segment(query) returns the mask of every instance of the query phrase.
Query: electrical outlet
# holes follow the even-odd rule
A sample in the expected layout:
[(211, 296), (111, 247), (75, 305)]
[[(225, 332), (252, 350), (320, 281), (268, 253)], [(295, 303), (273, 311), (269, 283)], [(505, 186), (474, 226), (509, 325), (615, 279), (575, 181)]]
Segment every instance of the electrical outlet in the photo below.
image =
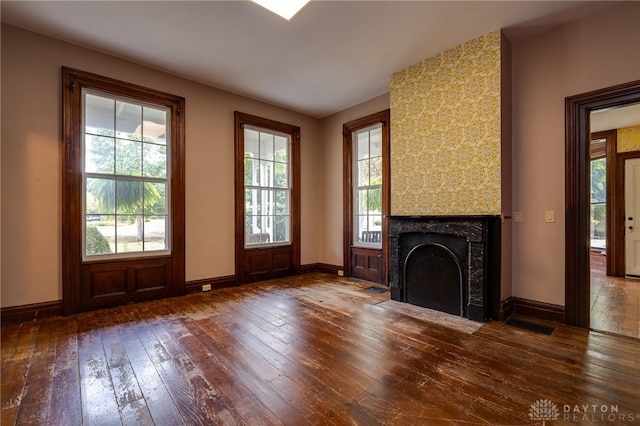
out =
[(554, 211), (546, 211), (545, 214), (545, 222), (550, 223), (554, 223), (555, 221), (555, 215)]
[(519, 223), (523, 222), (523, 218), (522, 211), (515, 211), (514, 214), (514, 222)]
[(203, 292), (207, 291), (211, 291), (211, 284), (203, 284), (202, 286), (202, 290)]
[(339, 275), (337, 276), (344, 276), (344, 271), (342, 270), (338, 270), (337, 274)]

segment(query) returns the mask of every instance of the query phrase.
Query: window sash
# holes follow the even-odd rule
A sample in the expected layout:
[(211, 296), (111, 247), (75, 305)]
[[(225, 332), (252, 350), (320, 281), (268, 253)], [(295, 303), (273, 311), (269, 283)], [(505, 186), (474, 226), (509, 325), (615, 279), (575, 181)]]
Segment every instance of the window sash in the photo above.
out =
[(353, 222), (353, 239), (352, 244), (357, 247), (374, 248), (378, 249), (382, 248), (381, 236), (382, 232), (382, 122), (359, 130), (352, 133), (353, 162), (352, 167), (353, 183), (352, 188)]
[(290, 135), (267, 129), (245, 125), (243, 130), (244, 154), (244, 220), (245, 248), (267, 247), (291, 244), (291, 215), (290, 211), (291, 195), (291, 139)]
[[(171, 254), (171, 156), (171, 110), (165, 106), (144, 102), (97, 90), (83, 88), (81, 97), (82, 137), (81, 155), (82, 185), (82, 260), (87, 261), (145, 257)], [(109, 127), (101, 129), (90, 127), (87, 100), (90, 96), (106, 105), (111, 102), (114, 106), (113, 111), (106, 111), (113, 116), (91, 117), (94, 121), (100, 119)], [(95, 169), (89, 164), (88, 153), (96, 138), (104, 145), (112, 144), (112, 149), (106, 152), (107, 156), (112, 155), (112, 160), (106, 160), (108, 166)], [(139, 108), (139, 122), (136, 129), (128, 132), (119, 131), (123, 124), (117, 110), (123, 111), (126, 107), (135, 112)], [(94, 183), (99, 183), (103, 186), (100, 193), (113, 199), (103, 201), (109, 208), (101, 207), (96, 210), (95, 195), (91, 193), (92, 188), (98, 190)], [(128, 164), (132, 151), (138, 166)], [(154, 204), (148, 203), (150, 197), (156, 200)], [(145, 158), (154, 158), (154, 161), (145, 162)], [(161, 122), (152, 121), (153, 116)], [(99, 235), (91, 229), (98, 229)], [(108, 253), (105, 241), (109, 244)]]

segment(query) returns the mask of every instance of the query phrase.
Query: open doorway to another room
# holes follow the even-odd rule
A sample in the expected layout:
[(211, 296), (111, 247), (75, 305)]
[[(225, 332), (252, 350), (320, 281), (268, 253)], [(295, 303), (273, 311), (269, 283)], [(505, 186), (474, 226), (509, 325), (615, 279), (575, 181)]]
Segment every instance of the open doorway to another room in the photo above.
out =
[(640, 241), (635, 245), (634, 240), (640, 240), (640, 229), (635, 230), (636, 200), (640, 198), (640, 122), (640, 104), (597, 110), (591, 111), (590, 180), (590, 329), (640, 338), (640, 280), (633, 268), (640, 263)]

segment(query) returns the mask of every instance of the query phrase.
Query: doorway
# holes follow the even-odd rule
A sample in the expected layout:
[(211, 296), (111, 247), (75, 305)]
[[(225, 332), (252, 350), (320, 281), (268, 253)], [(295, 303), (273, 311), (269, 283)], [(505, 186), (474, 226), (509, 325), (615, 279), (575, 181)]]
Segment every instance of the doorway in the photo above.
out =
[(389, 123), (390, 111), (386, 110), (343, 124), (343, 159), (344, 181), (343, 185), (344, 217), (343, 252), (344, 275), (386, 285), (388, 284), (388, 218), (390, 198), (389, 187)]
[[(640, 265), (640, 253), (636, 248), (640, 243), (635, 242), (640, 235), (635, 229), (635, 219), (640, 199), (640, 172), (640, 103), (627, 106), (595, 110), (590, 113), (591, 143), (591, 171), (590, 264), (590, 328), (631, 337), (640, 337), (638, 324), (640, 320), (639, 297), (640, 281), (629, 278)], [(618, 147), (618, 135), (620, 135), (620, 144)]]
[(640, 102), (640, 81), (632, 82), (566, 98), (566, 211), (565, 236), (566, 244), (565, 309), (567, 324), (584, 328), (591, 327), (591, 284), (590, 239), (590, 152), (591, 112), (625, 106)]

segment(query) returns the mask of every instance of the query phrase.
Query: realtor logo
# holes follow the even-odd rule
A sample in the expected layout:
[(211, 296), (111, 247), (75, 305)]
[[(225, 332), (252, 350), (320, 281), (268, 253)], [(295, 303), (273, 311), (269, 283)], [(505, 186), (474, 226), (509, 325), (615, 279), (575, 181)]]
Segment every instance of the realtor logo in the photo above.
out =
[(545, 421), (550, 420), (557, 420), (559, 417), (559, 413), (557, 405), (551, 401), (547, 399), (540, 399), (531, 405), (529, 412), (530, 419), (536, 421), (541, 420), (543, 426), (545, 425)]

